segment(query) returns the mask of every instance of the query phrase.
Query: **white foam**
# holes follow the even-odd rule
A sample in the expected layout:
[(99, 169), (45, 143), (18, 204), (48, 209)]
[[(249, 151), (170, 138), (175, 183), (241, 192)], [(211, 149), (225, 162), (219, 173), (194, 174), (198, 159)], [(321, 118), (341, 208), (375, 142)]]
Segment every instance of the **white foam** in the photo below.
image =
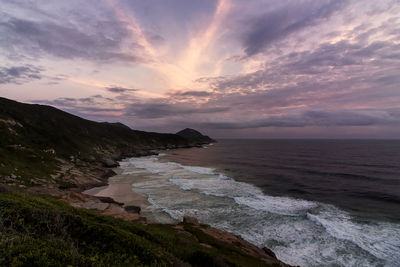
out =
[(285, 197), (267, 196), (257, 187), (246, 183), (238, 182), (210, 168), (183, 165), (178, 163), (157, 161), (155, 156), (137, 158), (128, 160), (120, 166), (125, 170), (133, 173), (138, 170), (147, 171), (148, 175), (144, 175), (133, 187), (149, 197), (149, 201), (154, 209), (167, 214), (175, 220), (181, 220), (184, 215), (196, 216), (200, 221), (221, 229), (230, 231), (240, 235), (247, 240), (257, 245), (270, 247), (277, 255), (281, 259), (290, 264), (306, 266), (395, 266), (400, 260), (400, 225), (380, 222), (376, 223), (357, 222), (346, 213), (332, 206), (310, 201)]
[(211, 168), (202, 167), (192, 166), (188, 166), (173, 162), (169, 162), (166, 164), (173, 166), (179, 167), (191, 172), (201, 174), (214, 174), (215, 169)]
[(302, 215), (306, 211), (318, 207), (317, 203), (309, 201), (296, 199), (285, 197), (279, 197), (269, 196), (258, 194), (260, 195), (256, 195), (244, 197), (234, 197), (235, 202), (241, 205), (245, 205), (254, 209), (262, 211), (265, 211), (277, 214), (292, 216)]
[(231, 178), (221, 173), (220, 172), (218, 176), (220, 180), (221, 179), (227, 180), (231, 179)]
[[(158, 162), (158, 157), (154, 156), (147, 156), (149, 157), (132, 158), (129, 160), (129, 164), (134, 167), (140, 169), (144, 169), (149, 172), (154, 174), (165, 173), (169, 171), (169, 166), (164, 163), (160, 162)], [(127, 169), (126, 165), (124, 169)]]
[(294, 215), (304, 214), (308, 210), (319, 206), (314, 202), (284, 197), (265, 196), (260, 189), (252, 185), (232, 180), (221, 179), (219, 178), (195, 179), (170, 179), (171, 182), (184, 190), (197, 190), (203, 194), (221, 197), (228, 197), (234, 199), (235, 202), (240, 205), (245, 205), (251, 208), (262, 211), (291, 216)]
[(384, 222), (374, 222), (359, 224), (361, 223), (354, 222), (348, 214), (328, 204), (325, 209), (317, 214), (307, 214), (307, 217), (312, 221), (324, 227), (330, 235), (336, 238), (352, 242), (361, 248), (367, 251), (378, 258), (387, 260), (390, 264), (400, 263), (400, 225)]

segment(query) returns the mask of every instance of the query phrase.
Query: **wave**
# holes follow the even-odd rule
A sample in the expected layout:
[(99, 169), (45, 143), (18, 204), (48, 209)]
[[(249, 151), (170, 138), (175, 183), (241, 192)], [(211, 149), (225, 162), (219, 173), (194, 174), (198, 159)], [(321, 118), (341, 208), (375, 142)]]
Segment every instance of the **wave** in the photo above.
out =
[(216, 174), (214, 173), (215, 169), (213, 168), (200, 167), (194, 166), (188, 166), (173, 162), (167, 162), (168, 165), (175, 166), (179, 167), (191, 172), (201, 174)]
[(374, 222), (360, 223), (354, 222), (348, 214), (331, 205), (326, 205), (325, 209), (316, 214), (307, 213), (307, 218), (319, 225), (323, 226), (328, 233), (335, 238), (349, 241), (355, 244), (364, 250), (369, 252), (377, 258), (384, 259), (393, 264), (400, 262), (400, 225), (391, 223), (381, 222)]
[(293, 216), (298, 215), (312, 208), (316, 208), (318, 204), (314, 202), (284, 197), (267, 196), (258, 188), (252, 185), (245, 183), (217, 178), (195, 179), (176, 179), (170, 179), (170, 182), (178, 186), (183, 190), (197, 190), (203, 194), (221, 197), (228, 197), (233, 199), (238, 205), (245, 205), (251, 208), (277, 214)]
[(395, 266), (400, 260), (400, 224), (366, 221), (358, 221), (345, 212), (331, 205), (317, 202), (281, 196), (270, 196), (263, 193), (261, 189), (253, 185), (236, 181), (212, 168), (185, 165), (173, 162), (163, 162), (154, 156), (126, 160), (120, 167), (125, 171), (135, 172), (135, 168), (148, 171), (148, 177), (143, 181), (133, 184), (133, 188), (147, 194), (149, 202), (152, 206), (176, 220), (181, 220), (184, 215), (190, 215), (198, 218), (200, 222), (209, 224), (215, 227), (233, 232), (240, 235), (247, 240), (259, 246), (269, 246), (283, 260), (291, 264), (311, 266), (326, 265), (357, 266)]

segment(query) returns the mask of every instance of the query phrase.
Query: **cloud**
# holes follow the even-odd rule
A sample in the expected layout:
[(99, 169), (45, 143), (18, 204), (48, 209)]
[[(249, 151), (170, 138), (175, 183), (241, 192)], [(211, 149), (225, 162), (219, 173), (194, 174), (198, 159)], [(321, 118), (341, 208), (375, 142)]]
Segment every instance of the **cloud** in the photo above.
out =
[(272, 6), (269, 10), (261, 15), (252, 18), (248, 20), (248, 26), (241, 38), (242, 44), (247, 55), (251, 56), (260, 52), (265, 48), (272, 44), (276, 41), (281, 40), (296, 32), (315, 25), (328, 18), (335, 12), (341, 9), (347, 1), (343, 0), (326, 0), (316, 1), (308, 0), (306, 1), (283, 1), (283, 3), (277, 4), (271, 4)]
[[(322, 43), (312, 50), (307, 50), (286, 54), (270, 60), (263, 68), (257, 71), (240, 75), (202, 79), (201, 82), (207, 83), (216, 91), (227, 93), (239, 92), (244, 93), (256, 90), (262, 94), (266, 91), (270, 94), (286, 96), (289, 90), (301, 97), (301, 93), (313, 92), (318, 96), (324, 93), (333, 94), (333, 89), (337, 92), (345, 90), (349, 96), (352, 88), (366, 89), (367, 86), (373, 90), (379, 85), (382, 92), (398, 83), (398, 68), (400, 68), (400, 45), (391, 40), (363, 42), (351, 42), (345, 40), (335, 43)], [(313, 99), (313, 95), (308, 94), (308, 98)], [(358, 35), (364, 34), (366, 30), (358, 33)]]
[(117, 86), (114, 86), (110, 87), (106, 87), (106, 90), (113, 93), (119, 93), (132, 92), (139, 91), (136, 89), (128, 88)]
[(391, 112), (383, 110), (359, 110), (337, 111), (315, 110), (308, 110), (297, 113), (280, 116), (272, 116), (264, 118), (247, 121), (225, 122), (227, 121), (209, 122), (198, 123), (202, 127), (213, 129), (249, 129), (269, 127), (296, 127), (319, 126), (362, 126), (385, 125), (400, 125), (400, 117), (398, 113)]
[(102, 95), (94, 95), (89, 97), (79, 98), (75, 98), (65, 97), (59, 98), (52, 100), (31, 100), (28, 102), (39, 104), (50, 105), (72, 113), (77, 115), (86, 117), (87, 116), (118, 116), (124, 109), (120, 106), (115, 106), (117, 101), (115, 99), (103, 97)]
[(191, 104), (187, 103), (183, 104), (177, 103), (167, 103), (157, 102), (153, 100), (153, 102), (147, 103), (135, 103), (130, 105), (126, 107), (125, 114), (129, 116), (134, 116), (140, 118), (163, 118), (177, 116), (181, 116), (197, 114), (210, 114), (229, 111), (230, 107), (216, 107), (198, 106)]
[(212, 93), (207, 91), (177, 91), (169, 93), (170, 96), (177, 97), (207, 97), (212, 95)]
[[(314, 129), (365, 129), (358, 132), (387, 127), (399, 129), (400, 77), (398, 73), (400, 66), (400, 20), (398, 16), (400, 9), (398, 1), (309, 0), (299, 1), (208, 1), (200, 1), (194, 4), (181, 0), (173, 0), (163, 4), (156, 1), (122, 1), (112, 0), (84, 3), (73, 0), (67, 4), (49, 4), (44, 1), (30, 2), (29, 11), (37, 4), (38, 16), (27, 16), (26, 3), (9, 1), (0, 18), (0, 47), (3, 57), (11, 61), (8, 55), (21, 55), (26, 63), (37, 59), (49, 64), (45, 71), (60, 73), (59, 69), (51, 69), (62, 59), (72, 59), (79, 63), (70, 67), (60, 64), (60, 68), (68, 77), (57, 86), (59, 95), (76, 80), (89, 82), (72, 84), (83, 88), (79, 95), (91, 94), (95, 89), (113, 97), (94, 96), (75, 98), (60, 98), (41, 101), (89, 118), (117, 118), (133, 128), (150, 129), (177, 129), (190, 126), (205, 130), (251, 136), (253, 132), (264, 133), (291, 131), (315, 134)], [(98, 72), (85, 73), (81, 59), (97, 63), (120, 63), (116, 64), (102, 64)], [(133, 67), (125, 62), (146, 62), (140, 66)], [(10, 75), (3, 67), (1, 76), (3, 81)], [(118, 85), (123, 84), (136, 84), (140, 90)], [(25, 7), (15, 13), (12, 9), (19, 5)], [(21, 74), (20, 82), (30, 79)], [(377, 12), (372, 12), (377, 7), (383, 7)], [(182, 13), (184, 18), (175, 16)]]
[(10, 83), (15, 84), (20, 84), (29, 82), (33, 80), (40, 80), (42, 77), (41, 73), (44, 69), (40, 67), (36, 67), (28, 64), (28, 65), (12, 67), (0, 67), (0, 84), (6, 84)]
[(49, 20), (38, 21), (7, 16), (0, 21), (0, 44), (1, 48), (8, 53), (9, 57), (15, 57), (18, 55), (25, 58), (32, 58), (49, 55), (60, 58), (73, 59), (81, 59), (104, 62), (115, 61), (142, 62), (146, 60), (140, 56), (140, 48), (133, 43), (127, 48), (123, 45), (128, 33), (115, 21), (109, 20), (97, 21), (95, 29), (83, 29), (70, 23), (62, 22), (57, 23)]

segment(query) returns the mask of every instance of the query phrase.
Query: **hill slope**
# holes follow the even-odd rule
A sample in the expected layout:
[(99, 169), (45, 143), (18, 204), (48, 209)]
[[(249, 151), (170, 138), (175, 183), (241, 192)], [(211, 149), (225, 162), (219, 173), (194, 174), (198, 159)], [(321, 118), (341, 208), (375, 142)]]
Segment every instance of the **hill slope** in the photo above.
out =
[(65, 182), (66, 171), (64, 166), (69, 165), (88, 167), (87, 162), (110, 165), (109, 161), (124, 157), (147, 154), (151, 149), (158, 149), (182, 147), (196, 144), (196, 142), (174, 134), (166, 134), (154, 133), (132, 130), (128, 127), (120, 123), (101, 123), (83, 119), (50, 106), (31, 104), (25, 104), (0, 97), (0, 177), (11, 183), (37, 184), (52, 180), (59, 183)]
[[(139, 222), (125, 221), (108, 216), (100, 215), (88, 210), (75, 208), (52, 197), (46, 196), (38, 196), (14, 193), (0, 193), (0, 212), (2, 220), (0, 220), (0, 266), (287, 266), (261, 249), (245, 243), (239, 238), (236, 242), (245, 244), (245, 249), (233, 243), (221, 241), (206, 233), (212, 228), (184, 223), (179, 225), (144, 225)], [(226, 233), (231, 239), (235, 241), (235, 236)]]
[(182, 130), (175, 134), (177, 135), (197, 143), (206, 144), (211, 143), (216, 141), (212, 139), (208, 136), (206, 136), (195, 130), (190, 128), (185, 128), (187, 129)]

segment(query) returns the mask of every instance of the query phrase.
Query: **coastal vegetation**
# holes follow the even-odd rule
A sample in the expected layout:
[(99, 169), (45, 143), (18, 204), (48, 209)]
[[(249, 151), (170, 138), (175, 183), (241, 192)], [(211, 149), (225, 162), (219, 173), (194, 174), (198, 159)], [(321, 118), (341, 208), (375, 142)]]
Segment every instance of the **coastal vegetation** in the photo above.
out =
[(73, 207), (53, 197), (7, 192), (2, 192), (0, 199), (0, 266), (191, 266), (281, 266), (276, 262), (269, 263), (247, 253), (236, 246), (219, 240), (203, 232), (200, 228), (208, 226), (197, 226), (185, 223), (177, 225), (143, 224), (137, 221), (126, 221), (108, 216), (100, 215), (92, 211)]
[(112, 166), (114, 161), (124, 157), (145, 155), (156, 149), (173, 148), (191, 146), (203, 143), (196, 139), (187, 139), (179, 135), (154, 133), (133, 130), (121, 123), (94, 122), (73, 115), (50, 106), (21, 103), (0, 97), (0, 177), (4, 178), (6, 183), (28, 186), (46, 183), (66, 184), (71, 183), (80, 184), (63, 167), (70, 164), (73, 168), (85, 173), (91, 173), (95, 164)]

